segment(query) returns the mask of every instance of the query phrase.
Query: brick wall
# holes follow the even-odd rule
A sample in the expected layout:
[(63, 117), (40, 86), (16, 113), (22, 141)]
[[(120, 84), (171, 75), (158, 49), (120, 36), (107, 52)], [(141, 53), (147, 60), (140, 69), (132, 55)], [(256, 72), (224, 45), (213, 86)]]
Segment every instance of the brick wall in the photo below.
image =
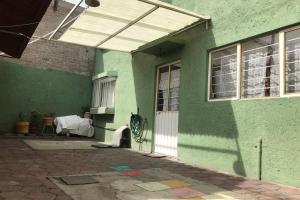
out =
[[(40, 40), (28, 45), (21, 59), (4, 58), (12, 62), (13, 62), (30, 66), (36, 68), (58, 70), (78, 74), (90, 76), (92, 73), (94, 63), (95, 55), (95, 49), (93, 48), (70, 44), (64, 43), (57, 41)], [(34, 35), (40, 37), (54, 30), (60, 23), (73, 7), (73, 4), (68, 3), (60, 0), (58, 8), (55, 12), (53, 8), (53, 4), (49, 7), (44, 17), (38, 27)], [(78, 8), (74, 13), (69, 20), (80, 14), (83, 10), (82, 8)], [(58, 39), (67, 27), (65, 27), (55, 35), (54, 40)]]

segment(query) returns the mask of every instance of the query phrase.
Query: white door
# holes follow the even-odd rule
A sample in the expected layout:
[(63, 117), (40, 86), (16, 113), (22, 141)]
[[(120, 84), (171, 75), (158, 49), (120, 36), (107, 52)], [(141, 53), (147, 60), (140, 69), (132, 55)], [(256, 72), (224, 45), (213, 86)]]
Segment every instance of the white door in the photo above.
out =
[(180, 77), (180, 63), (173, 64), (165, 65), (158, 68), (157, 75), (157, 84), (156, 101), (155, 124), (154, 149), (155, 153), (159, 153), (165, 155), (177, 157), (177, 137), (178, 129), (179, 107), (179, 99)]

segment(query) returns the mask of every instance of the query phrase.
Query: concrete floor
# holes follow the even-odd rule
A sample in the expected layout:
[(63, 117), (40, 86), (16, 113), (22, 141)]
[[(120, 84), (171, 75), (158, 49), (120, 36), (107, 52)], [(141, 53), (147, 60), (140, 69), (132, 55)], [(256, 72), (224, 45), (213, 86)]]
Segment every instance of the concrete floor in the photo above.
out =
[[(265, 182), (261, 182), (240, 177), (228, 175), (205, 169), (195, 167), (167, 159), (161, 159), (146, 157), (138, 153), (126, 150), (118, 149), (101, 149), (79, 150), (34, 150), (25, 144), (22, 137), (0, 137), (0, 200), (5, 199), (28, 200), (26, 199), (47, 200), (70, 200), (72, 198), (66, 194), (55, 184), (48, 179), (48, 177), (84, 174), (106, 173), (113, 172), (111, 166), (123, 165), (136, 167), (142, 169), (151, 169), (158, 168), (167, 172), (173, 174), (218, 187), (225, 191), (249, 196), (259, 200), (300, 199), (300, 189)], [(152, 199), (162, 199), (157, 196)]]

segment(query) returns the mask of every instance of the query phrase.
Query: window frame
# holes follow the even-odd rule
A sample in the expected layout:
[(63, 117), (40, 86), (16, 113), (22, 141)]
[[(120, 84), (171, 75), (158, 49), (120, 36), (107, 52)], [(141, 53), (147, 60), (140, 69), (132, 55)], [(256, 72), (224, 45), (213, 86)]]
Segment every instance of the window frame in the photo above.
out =
[(116, 91), (117, 77), (115, 76), (104, 76), (106, 77), (101, 77), (93, 79), (93, 91), (94, 89), (94, 84), (96, 81), (100, 81), (100, 87), (101, 85), (101, 80), (112, 79), (112, 80), (108, 82), (113, 82), (114, 80), (115, 84), (113, 94), (112, 103), (112, 107), (102, 106), (101, 107), (102, 100), (102, 96), (103, 96), (101, 88), (101, 86), (98, 91), (99, 91), (99, 95), (98, 93), (99, 99), (99, 105), (100, 106), (96, 107), (93, 105), (94, 103), (94, 90), (92, 96), (93, 97), (92, 100), (92, 105), (91, 108), (94, 109), (104, 108), (108, 108), (112, 109), (115, 108), (115, 101)]
[(280, 41), (279, 41), (281, 45), (280, 50), (280, 68), (281, 72), (280, 83), (281, 90), (280, 91), (280, 97), (288, 97), (286, 98), (293, 97), (300, 97), (300, 90), (299, 92), (291, 93), (287, 93), (286, 88), (286, 34), (293, 31), (300, 30), (300, 26), (296, 26), (288, 29), (283, 30), (279, 32), (280, 37)]
[[(241, 47), (240, 44), (233, 44), (228, 46), (220, 48), (219, 48), (209, 52), (209, 66), (208, 71), (208, 95), (207, 97), (208, 101), (222, 101), (233, 100), (237, 100), (239, 99), (240, 87), (240, 68), (241, 62), (239, 62), (240, 55), (238, 52), (241, 51)], [(236, 47), (237, 51), (237, 76), (236, 91), (236, 96), (234, 97), (226, 98), (228, 97), (222, 98), (211, 98), (212, 86), (212, 54), (216, 52), (224, 50), (232, 47)]]
[(265, 37), (273, 34), (277, 34), (278, 44), (278, 60), (279, 60), (277, 68), (278, 72), (278, 81), (279, 85), (278, 90), (278, 95), (276, 96), (272, 96), (254, 97), (246, 97), (248, 98), (243, 97), (244, 87), (243, 89), (242, 82), (244, 81), (243, 76), (243, 47), (242, 49), (244, 43), (252, 40), (250, 39), (248, 40), (243, 41), (239, 43), (241, 46), (241, 53), (240, 51), (241, 59), (240, 61), (241, 65), (240, 71), (241, 75), (240, 81), (241, 79), (240, 85), (241, 89), (240, 96), (239, 100), (249, 100), (270, 99), (279, 98), (282, 96), (280, 95), (281, 89), (281, 73), (280, 69), (281, 69), (280, 63), (281, 57), (280, 59), (281, 54), (280, 49), (281, 48), (280, 41), (280, 34), (277, 32), (271, 32), (273, 33), (266, 34), (256, 37), (255, 37), (251, 39), (257, 38)]
[[(278, 57), (279, 61), (278, 66), (278, 79), (279, 87), (278, 96), (262, 97), (252, 97), (244, 98), (242, 94), (244, 89), (242, 85), (243, 77), (242, 72), (243, 74), (243, 59), (242, 44), (252, 39), (256, 37), (251, 38), (251, 39), (242, 41), (229, 45), (209, 51), (208, 54), (208, 84), (207, 101), (210, 102), (229, 101), (240, 100), (245, 101), (249, 100), (270, 99), (285, 98), (296, 97), (300, 97), (300, 92), (290, 93), (286, 93), (286, 34), (296, 30), (300, 30), (300, 25), (290, 28), (284, 29), (280, 31), (272, 32), (262, 35), (258, 36), (256, 38), (267, 36), (271, 34), (278, 34), (278, 53), (279, 53)], [(236, 87), (237, 93), (235, 97), (229, 98), (219, 98), (215, 99), (211, 98), (212, 86), (212, 55), (215, 51), (216, 52), (235, 46), (237, 47), (237, 82)]]
[[(159, 79), (159, 71), (161, 68), (168, 67), (168, 71), (169, 75), (168, 78), (169, 78), (168, 82), (170, 85), (171, 71), (171, 65), (181, 64), (181, 70), (182, 68), (182, 64), (180, 59), (177, 59), (177, 60), (163, 64), (159, 65), (156, 66), (156, 71), (155, 75), (156, 75), (155, 79), (156, 83), (155, 90), (155, 113), (158, 112), (171, 112), (173, 111), (169, 111), (169, 102), (170, 88), (168, 88), (168, 94), (167, 111), (157, 111), (158, 103), (158, 95)], [(179, 92), (179, 100), (180, 98), (180, 90)], [(180, 107), (180, 102), (179, 105)]]

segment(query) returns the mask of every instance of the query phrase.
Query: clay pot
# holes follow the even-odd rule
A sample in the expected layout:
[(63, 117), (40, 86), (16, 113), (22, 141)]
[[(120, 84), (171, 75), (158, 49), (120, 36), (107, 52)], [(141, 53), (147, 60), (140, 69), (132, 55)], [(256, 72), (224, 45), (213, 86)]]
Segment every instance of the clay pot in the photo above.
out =
[(44, 117), (43, 120), (43, 124), (47, 126), (52, 126), (54, 121), (54, 118), (52, 117)]
[(29, 130), (30, 122), (26, 121), (18, 121), (16, 124), (16, 133), (21, 134), (28, 134), (29, 132)]
[(43, 129), (42, 124), (31, 122), (30, 124), (29, 131), (30, 133), (38, 135), (39, 134), (42, 132), (42, 127)]

